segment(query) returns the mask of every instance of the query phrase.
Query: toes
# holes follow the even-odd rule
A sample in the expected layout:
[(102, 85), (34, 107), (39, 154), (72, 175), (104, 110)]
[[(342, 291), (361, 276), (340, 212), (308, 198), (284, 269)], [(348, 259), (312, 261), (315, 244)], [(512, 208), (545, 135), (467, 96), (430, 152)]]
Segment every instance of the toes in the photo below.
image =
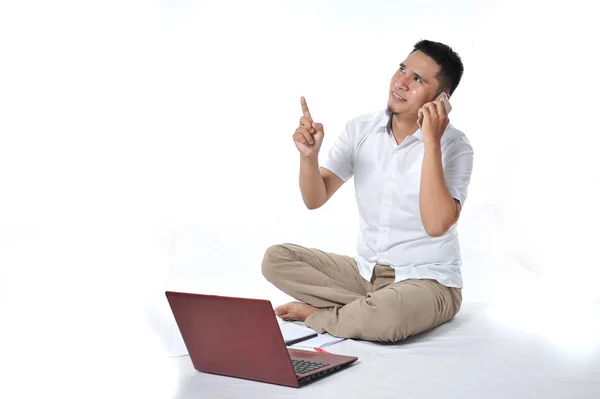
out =
[(275, 311), (276, 315), (279, 315), (287, 313), (288, 310), (287, 305), (280, 305), (275, 308)]
[(285, 320), (287, 316), (288, 319), (289, 317), (290, 310), (289, 307), (287, 305), (283, 305), (276, 308), (275, 309), (275, 315)]
[(303, 306), (308, 306), (301, 302), (291, 302), (286, 304), (278, 306), (274, 309), (275, 315), (284, 320), (297, 320), (298, 318), (297, 312), (302, 310)]
[(280, 312), (276, 313), (276, 316), (285, 321), (291, 320), (290, 319), (290, 314), (288, 312), (282, 311), (278, 311)]
[(294, 306), (299, 303), (297, 302), (291, 302), (286, 304), (278, 306), (275, 309), (275, 313), (278, 315), (286, 313), (294, 309)]

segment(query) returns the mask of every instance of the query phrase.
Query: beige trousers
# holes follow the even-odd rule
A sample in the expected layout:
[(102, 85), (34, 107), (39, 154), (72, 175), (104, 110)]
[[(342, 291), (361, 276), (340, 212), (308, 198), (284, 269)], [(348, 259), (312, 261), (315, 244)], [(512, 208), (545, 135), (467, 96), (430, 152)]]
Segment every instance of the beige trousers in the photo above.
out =
[(424, 279), (413, 279), (394, 283), (395, 272), (392, 267), (376, 264), (371, 281), (367, 281), (360, 275), (355, 260), (350, 257), (307, 248), (293, 244), (284, 244), (271, 246), (265, 253), (262, 265), (262, 272), (266, 279), (282, 291), (300, 301), (322, 309), (306, 318), (305, 324), (319, 333), (329, 332), (332, 336), (375, 341), (394, 342), (431, 329), (452, 319), (460, 309), (462, 300), (461, 289), (447, 287), (434, 280)]

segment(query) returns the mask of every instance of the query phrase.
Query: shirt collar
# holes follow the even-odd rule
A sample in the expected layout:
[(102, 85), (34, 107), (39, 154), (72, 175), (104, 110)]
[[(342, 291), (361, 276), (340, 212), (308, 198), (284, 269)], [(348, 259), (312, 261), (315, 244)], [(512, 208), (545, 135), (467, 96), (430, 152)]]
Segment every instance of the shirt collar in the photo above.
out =
[[(392, 136), (392, 128), (391, 130), (392, 117), (387, 115), (387, 113), (384, 113), (384, 117), (382, 120), (381, 128), (382, 127), (384, 128), (380, 131), (385, 131), (388, 135)], [(419, 128), (410, 136), (414, 137), (420, 141), (424, 141), (422, 139), (422, 130), (423, 129)]]

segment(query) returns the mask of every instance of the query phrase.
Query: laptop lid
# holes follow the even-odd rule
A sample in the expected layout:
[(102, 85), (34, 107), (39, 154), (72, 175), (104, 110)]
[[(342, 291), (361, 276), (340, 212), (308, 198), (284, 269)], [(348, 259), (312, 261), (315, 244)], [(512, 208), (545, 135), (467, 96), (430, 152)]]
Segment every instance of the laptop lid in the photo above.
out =
[(166, 296), (193, 364), (198, 371), (271, 383), (297, 387), (299, 383), (282, 336), (270, 301), (257, 299), (238, 298), (167, 291)]

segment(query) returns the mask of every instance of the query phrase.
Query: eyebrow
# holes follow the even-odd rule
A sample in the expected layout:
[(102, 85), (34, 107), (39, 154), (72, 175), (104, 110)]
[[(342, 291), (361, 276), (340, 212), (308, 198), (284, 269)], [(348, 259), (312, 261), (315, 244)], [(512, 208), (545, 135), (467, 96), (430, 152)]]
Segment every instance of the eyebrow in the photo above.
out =
[[(422, 81), (422, 82), (427, 83), (428, 83), (426, 79), (425, 79), (417, 73), (413, 71), (412, 73)], [(403, 63), (401, 63), (400, 66), (405, 69), (406, 69), (406, 65)]]

